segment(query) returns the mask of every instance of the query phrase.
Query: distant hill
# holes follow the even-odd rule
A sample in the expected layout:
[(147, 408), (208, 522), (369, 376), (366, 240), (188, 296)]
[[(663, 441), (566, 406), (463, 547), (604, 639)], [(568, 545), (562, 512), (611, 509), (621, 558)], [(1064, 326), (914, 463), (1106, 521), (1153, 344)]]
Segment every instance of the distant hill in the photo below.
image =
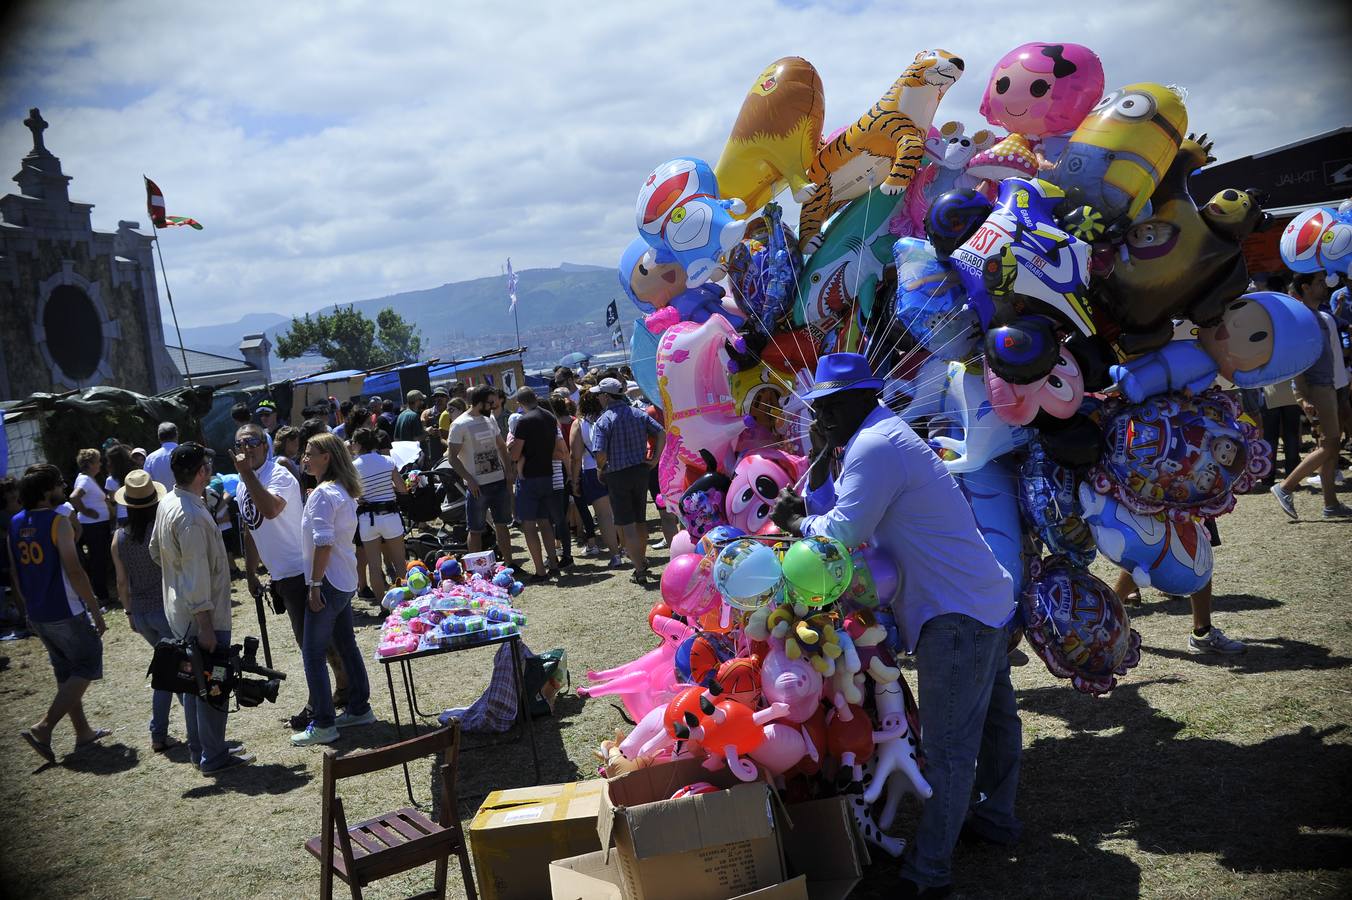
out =
[[(420, 327), (426, 349), (436, 350), (452, 340), (512, 331), (505, 276), (498, 275), (448, 284), (434, 288), (354, 301), (350, 304), (373, 319), (387, 306)], [(522, 330), (534, 327), (604, 320), (606, 307), (613, 298), (621, 302), (621, 315), (631, 315), (633, 306), (623, 296), (613, 268), (565, 263), (557, 268), (518, 271), (518, 313)], [(193, 349), (238, 354), (236, 349), (242, 334), (264, 330), (275, 345), (277, 334), (288, 329), (292, 319), (274, 313), (251, 314), (233, 323), (184, 329), (184, 343)], [(312, 315), (333, 310), (336, 305), (312, 311)], [(177, 343), (170, 334), (169, 343)]]

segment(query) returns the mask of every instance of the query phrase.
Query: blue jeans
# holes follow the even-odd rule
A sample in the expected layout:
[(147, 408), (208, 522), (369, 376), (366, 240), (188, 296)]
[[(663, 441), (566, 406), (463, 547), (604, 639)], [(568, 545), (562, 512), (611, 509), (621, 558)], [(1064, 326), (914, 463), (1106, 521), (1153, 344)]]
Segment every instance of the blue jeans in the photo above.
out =
[[(164, 638), (174, 639), (174, 635), (162, 608), (150, 612), (129, 614), (129, 620), (132, 628), (146, 640), (153, 648)], [(163, 744), (168, 736), (168, 719), (173, 697), (173, 692), (157, 690), (153, 692), (152, 707), (152, 716), (149, 723), (149, 731), (153, 744)]]
[[(201, 700), (191, 691), (181, 695), (185, 716), (185, 727), (190, 758), (198, 764), (202, 772), (209, 773), (222, 767), (228, 761), (229, 749), (225, 742), (225, 736), (228, 713)], [(218, 647), (229, 647), (231, 631), (217, 630), (215, 633)]]
[[(1019, 836), (1020, 824), (1014, 813), (1022, 737), (1009, 671), (1005, 629), (989, 627), (966, 615), (951, 613), (930, 619), (923, 627), (916, 649), (921, 734), (926, 761), (925, 775), (934, 793), (925, 803), (915, 838), (908, 848), (901, 874), (923, 887), (947, 885), (951, 882), (951, 855), (965, 820), (979, 833), (993, 840), (1012, 843)], [(980, 792), (974, 804), (973, 787)]]
[(347, 711), (354, 716), (364, 715), (370, 708), (369, 700), (370, 688), (364, 661), (355, 639), (351, 603), (356, 592), (340, 592), (325, 579), (320, 590), (325, 607), (317, 613), (310, 608), (307, 601), (302, 647), (303, 665), (309, 691), (313, 725), (320, 728), (333, 727), (335, 720), (335, 709), (333, 704), (326, 654), (331, 642), (341, 658), (347, 679), (348, 702)]

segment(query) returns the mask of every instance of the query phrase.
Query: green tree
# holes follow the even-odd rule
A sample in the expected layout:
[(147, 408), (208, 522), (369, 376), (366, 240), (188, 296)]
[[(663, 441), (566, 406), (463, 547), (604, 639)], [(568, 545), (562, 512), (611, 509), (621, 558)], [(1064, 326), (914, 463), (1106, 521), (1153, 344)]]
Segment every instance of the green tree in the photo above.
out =
[(391, 308), (382, 309), (374, 322), (351, 305), (337, 308), (332, 313), (294, 318), (288, 333), (277, 335), (277, 351), (280, 358), (289, 359), (312, 354), (323, 356), (336, 368), (363, 370), (417, 358), (421, 354), (422, 342), (417, 326), (407, 322)]

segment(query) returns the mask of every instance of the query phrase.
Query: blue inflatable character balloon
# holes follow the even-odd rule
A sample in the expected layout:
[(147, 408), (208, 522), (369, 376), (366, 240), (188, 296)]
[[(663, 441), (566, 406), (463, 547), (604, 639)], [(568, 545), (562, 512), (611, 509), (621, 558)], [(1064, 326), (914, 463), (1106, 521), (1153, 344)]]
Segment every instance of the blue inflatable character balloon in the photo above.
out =
[(745, 204), (739, 199), (720, 200), (716, 178), (710, 166), (701, 159), (677, 157), (654, 169), (643, 183), (636, 202), (636, 219), (640, 234), (653, 250), (651, 258), (656, 264), (678, 262), (686, 271), (686, 286), (692, 289), (723, 276), (727, 255), (740, 241), (747, 227), (746, 220), (734, 220), (729, 213), (745, 213)]
[(979, 317), (966, 304), (966, 294), (960, 278), (950, 265), (939, 259), (929, 242), (914, 238), (900, 238), (893, 247), (893, 259), (898, 273), (895, 300), (895, 320), (907, 336), (928, 353), (947, 360), (970, 359), (981, 337)]
[(1139, 587), (1152, 587), (1169, 594), (1189, 595), (1201, 589), (1211, 578), (1213, 558), (1209, 535), (1201, 521), (1193, 517), (1177, 518), (1162, 514), (1152, 515), (1134, 512), (1111, 497), (1097, 493), (1086, 484), (1079, 487), (1079, 498), (1084, 510), (1084, 518), (1100, 551), (1109, 559), (1131, 575)]
[(1219, 325), (1198, 330), (1198, 339), (1174, 341), (1164, 347), (1109, 369), (1122, 394), (1135, 404), (1153, 395), (1179, 390), (1199, 392), (1210, 386), (1218, 374), (1241, 388), (1256, 388), (1291, 379), (1317, 361), (1321, 347), (1321, 330), (1315, 314), (1302, 303), (1285, 294), (1255, 291), (1228, 304)]
[(1085, 570), (1062, 557), (1052, 556), (1030, 564), (1027, 584), (1021, 596), (1021, 605), (1025, 623), (1025, 635), (1053, 675), (1070, 679), (1077, 690), (1092, 694), (1106, 693), (1116, 685), (1116, 676), (1123, 675), (1140, 660), (1140, 636), (1131, 626), (1120, 600), (1109, 586)]
[(981, 534), (1001, 564), (1012, 577), (1016, 594), (1023, 587), (1025, 570), (1023, 551), (1023, 539), (1016, 493), (1019, 481), (1012, 465), (1004, 459), (995, 459), (976, 470), (955, 476), (962, 491), (969, 503)]

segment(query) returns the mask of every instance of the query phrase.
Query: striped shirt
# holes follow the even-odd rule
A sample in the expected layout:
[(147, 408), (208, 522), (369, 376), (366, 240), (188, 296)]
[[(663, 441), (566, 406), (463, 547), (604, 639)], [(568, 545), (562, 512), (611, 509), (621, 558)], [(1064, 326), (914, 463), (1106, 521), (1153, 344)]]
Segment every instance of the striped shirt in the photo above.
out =
[(370, 504), (395, 501), (395, 492), (391, 474), (395, 469), (395, 464), (390, 458), (375, 452), (359, 455), (353, 462), (361, 480), (362, 488), (362, 502)]

